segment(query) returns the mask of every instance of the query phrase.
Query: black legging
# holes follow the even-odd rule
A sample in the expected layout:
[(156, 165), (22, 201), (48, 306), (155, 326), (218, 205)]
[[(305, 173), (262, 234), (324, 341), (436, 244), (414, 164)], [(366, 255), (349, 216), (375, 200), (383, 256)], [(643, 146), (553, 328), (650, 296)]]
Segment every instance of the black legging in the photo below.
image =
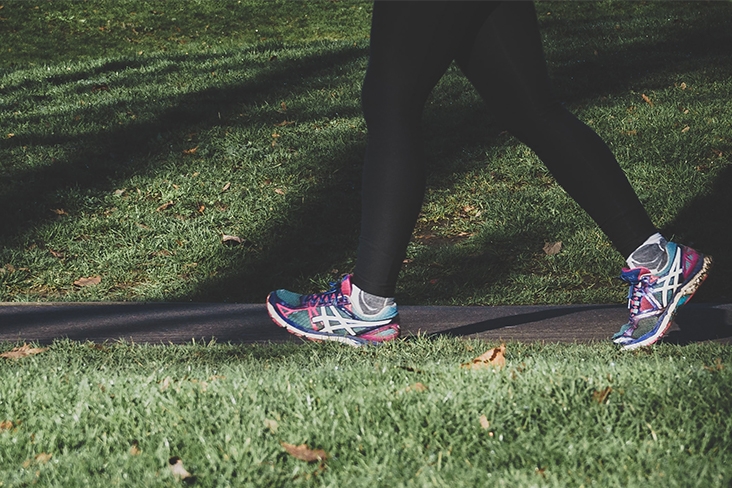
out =
[(353, 282), (367, 292), (382, 296), (394, 296), (397, 278), (423, 201), (426, 180), (419, 126), (423, 107), (430, 92), (454, 60), (482, 97), (493, 116), (511, 133), (538, 155), (559, 183), (589, 214), (626, 258), (648, 237), (657, 231), (608, 147), (592, 130), (563, 108), (552, 95), (533, 4), (529, 2), (408, 2), (376, 1), (373, 11), (370, 58), (362, 93), (363, 110), (368, 129), (368, 139), (362, 187), (362, 226)]

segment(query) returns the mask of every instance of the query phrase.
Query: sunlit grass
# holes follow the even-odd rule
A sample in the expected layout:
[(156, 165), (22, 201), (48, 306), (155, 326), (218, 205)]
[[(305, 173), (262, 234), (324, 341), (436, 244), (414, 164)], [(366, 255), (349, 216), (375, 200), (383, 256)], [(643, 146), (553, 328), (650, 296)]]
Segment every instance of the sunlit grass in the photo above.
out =
[[(507, 345), (505, 368), (473, 371), (460, 367), (492, 346), (478, 341), (421, 338), (358, 351), (335, 344), (136, 346), (125, 344), (92, 345), (57, 341), (46, 353), (13, 361), (0, 359), (0, 423), (0, 483), (4, 486), (46, 485), (73, 486), (112, 484), (126, 486), (167, 486), (174, 483), (167, 463), (178, 456), (199, 486), (346, 486), (690, 486), (727, 486), (732, 478), (732, 433), (727, 420), (732, 382), (730, 348), (717, 345), (665, 346), (635, 353), (621, 352), (611, 345)], [(282, 442), (326, 451), (326, 462), (307, 464), (286, 454)]]
[[(196, 300), (260, 302), (272, 288), (317, 291), (353, 268), (359, 228), (361, 166), (367, 134), (360, 107), (360, 85), (367, 62), (370, 4), (346, 2), (207, 2), (188, 5), (123, 2), (38, 2), (10, 2), (0, 12), (8, 51), (0, 53), (0, 202), (3, 211), (0, 238), (0, 299), (7, 301), (92, 300)], [(729, 186), (732, 145), (729, 49), (729, 3), (591, 3), (575, 4), (540, 3), (538, 9), (550, 70), (560, 99), (608, 142), (653, 219), (666, 235), (715, 255), (715, 271), (695, 300), (725, 302), (732, 299), (732, 285), (723, 277), (732, 271)], [(626, 292), (615, 278), (624, 262), (595, 225), (555, 183), (537, 157), (494, 124), (477, 95), (456, 68), (451, 68), (429, 99), (424, 116), (425, 151), (429, 174), (427, 196), (398, 290), (399, 304), (437, 304), (620, 303)], [(560, 254), (545, 256), (544, 243), (562, 241)], [(79, 278), (101, 276), (98, 286), (74, 286)], [(240, 237), (241, 244), (222, 243), (223, 235)]]

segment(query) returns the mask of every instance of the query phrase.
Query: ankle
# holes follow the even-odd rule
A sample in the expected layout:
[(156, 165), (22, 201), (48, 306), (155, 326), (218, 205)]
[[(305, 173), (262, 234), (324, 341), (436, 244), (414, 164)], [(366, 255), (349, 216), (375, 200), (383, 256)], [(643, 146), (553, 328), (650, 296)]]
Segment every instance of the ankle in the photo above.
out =
[(654, 274), (659, 274), (666, 266), (669, 258), (667, 251), (667, 241), (659, 232), (652, 235), (631, 254), (626, 260), (628, 267), (632, 269), (642, 267), (646, 268)]
[(353, 283), (350, 297), (351, 306), (354, 313), (361, 318), (376, 318), (385, 315), (394, 315), (396, 311), (396, 304), (393, 297), (383, 297), (371, 294), (361, 289)]

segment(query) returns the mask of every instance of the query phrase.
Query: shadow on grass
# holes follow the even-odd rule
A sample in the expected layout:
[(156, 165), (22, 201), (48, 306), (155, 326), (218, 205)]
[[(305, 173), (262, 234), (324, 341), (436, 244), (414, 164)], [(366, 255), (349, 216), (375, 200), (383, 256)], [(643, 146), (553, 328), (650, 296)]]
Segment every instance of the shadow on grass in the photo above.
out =
[[(3, 148), (71, 143), (80, 147), (68, 160), (4, 171), (0, 181), (7, 189), (0, 197), (0, 208), (4, 209), (2, 245), (18, 245), (26, 232), (47, 222), (58, 192), (72, 187), (110, 192), (120, 182), (136, 174), (156, 172), (155, 159), (169, 152), (154, 139), (157, 133), (173, 134), (177, 140), (189, 132), (228, 124), (236, 104), (271, 101), (305, 89), (307, 83), (318, 83), (319, 76), (337, 78), (337, 70), (366, 57), (366, 47), (339, 43), (338, 47), (312, 53), (297, 60), (275, 61), (254, 78), (239, 85), (208, 88), (176, 98), (150, 101), (156, 114), (149, 121), (97, 133), (72, 136), (61, 134), (30, 134), (0, 141)], [(359, 201), (355, 197), (360, 180), (360, 169), (353, 167), (317, 190), (307, 204), (297, 205), (260, 240), (264, 244), (258, 254), (239, 258), (233, 269), (202, 282), (194, 292), (174, 299), (207, 300), (261, 301), (272, 288), (288, 287), (300, 277), (326, 272), (354, 255), (358, 232)], [(600, 94), (626, 93), (630, 86), (650, 83), (668, 87), (682, 65), (684, 71), (704, 71), (711, 61), (732, 53), (731, 43), (720, 44), (719, 39), (729, 39), (729, 32), (710, 32), (702, 20), (680, 33), (670, 29), (652, 41), (638, 41), (603, 56), (600, 62), (562, 64), (551, 69), (563, 98), (576, 104)], [(732, 272), (728, 253), (729, 229), (721, 233), (711, 230), (718, 226), (719, 204), (729, 213), (730, 201), (726, 193), (730, 180), (730, 171), (723, 171), (712, 195), (701, 198), (677, 218), (670, 230), (685, 228), (685, 235), (699, 235), (697, 246), (716, 255), (718, 275), (725, 276)], [(440, 149), (439, 158), (459, 160), (460, 151), (490, 142), (496, 132), (477, 108), (463, 105), (452, 108), (444, 119), (449, 120), (429, 144)], [(447, 279), (470, 287), (501, 282), (514, 268), (501, 257), (485, 257), (452, 262)], [(148, 60), (116, 60), (87, 71), (56, 75), (50, 81), (60, 88), (129, 67), (143, 68)], [(547, 233), (544, 224), (536, 223), (501, 244), (507, 250), (525, 249), (527, 242), (540, 242)], [(442, 176), (463, 174), (473, 168), (458, 164), (441, 166), (432, 162), (432, 181), (446, 180)], [(341, 144), (336, 154), (361, 159), (363, 144)], [(710, 82), (730, 76), (730, 66), (722, 66), (708, 75)], [(729, 299), (729, 285), (722, 292), (699, 293), (706, 299)], [(324, 114), (300, 113), (301, 123), (312, 123)], [(272, 125), (277, 120), (262, 117), (246, 123)], [(477, 121), (468, 132), (457, 121)], [(572, 52), (563, 52), (558, 40), (560, 59), (572, 58)], [(59, 115), (73, 125), (73, 111)], [(434, 124), (441, 119), (428, 112), (425, 119)], [(168, 70), (175, 70), (176, 56), (171, 54)], [(339, 166), (338, 160), (324, 163), (329, 167)], [(332, 215), (338, 209), (337, 221), (322, 216)], [(260, 48), (275, 51), (282, 46), (267, 46)], [(21, 81), (11, 89), (28, 88)], [(203, 64), (209, 55), (198, 56)], [(166, 57), (160, 54), (149, 62)], [(213, 249), (212, 254), (226, 252)]]
[[(732, 253), (730, 252), (732, 239), (732, 166), (728, 165), (720, 171), (710, 192), (697, 197), (678, 214), (675, 220), (663, 229), (664, 234), (675, 238), (713, 257), (714, 262), (708, 278), (695, 296), (694, 301), (732, 303), (732, 282), (729, 278), (732, 272)], [(732, 152), (732, 144), (722, 148), (725, 154)]]

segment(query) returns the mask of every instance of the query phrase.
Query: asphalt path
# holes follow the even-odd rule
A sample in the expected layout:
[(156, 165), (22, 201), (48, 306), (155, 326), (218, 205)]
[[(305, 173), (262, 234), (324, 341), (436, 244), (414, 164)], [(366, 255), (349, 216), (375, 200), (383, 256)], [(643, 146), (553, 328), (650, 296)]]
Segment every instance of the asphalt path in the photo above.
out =
[[(59, 338), (99, 343), (122, 340), (131, 342), (161, 344), (216, 340), (221, 343), (302, 342), (271, 322), (263, 304), (200, 303), (100, 303), (0, 303), (0, 341), (49, 343)], [(621, 305), (577, 305), (551, 306), (530, 306), (460, 307), (450, 306), (400, 306), (400, 319), (403, 336), (427, 335), (478, 338), (493, 341), (584, 343), (607, 340), (627, 320), (627, 309)], [(664, 341), (683, 344), (709, 340), (732, 345), (732, 304), (689, 304), (679, 311), (672, 329)]]

